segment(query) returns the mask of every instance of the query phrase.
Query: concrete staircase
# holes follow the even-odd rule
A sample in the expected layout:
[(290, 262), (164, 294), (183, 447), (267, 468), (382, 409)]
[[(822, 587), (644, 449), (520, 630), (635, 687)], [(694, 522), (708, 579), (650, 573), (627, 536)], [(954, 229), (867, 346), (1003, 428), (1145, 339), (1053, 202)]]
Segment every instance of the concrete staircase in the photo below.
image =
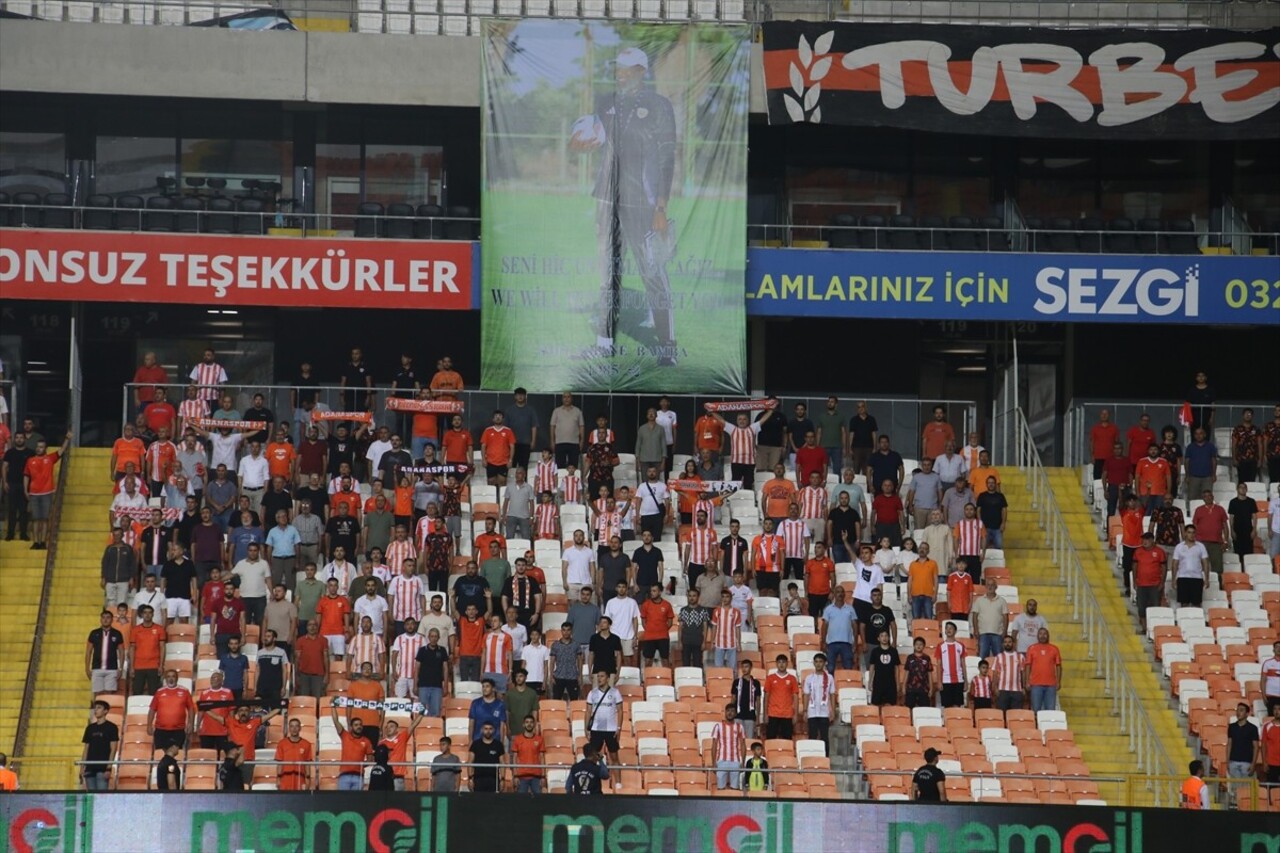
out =
[(108, 538), (107, 514), (111, 499), (111, 483), (108, 477), (109, 449), (78, 448), (71, 452), (61, 519), (57, 533), (57, 549), (45, 629), (32, 706), (25, 712), (38, 723), (27, 740), (22, 771), (23, 788), (31, 790), (75, 788), (79, 777), (74, 763), (82, 751), (80, 741), (92, 696), (84, 674), (84, 656), (87, 633), (97, 626), (103, 600), (99, 581), (101, 555)]
[[(1002, 471), (1004, 491), (1010, 502), (1009, 523), (1005, 541), (1006, 561), (1022, 602), (1034, 597), (1049, 625), (1052, 642), (1060, 648), (1063, 658), (1063, 686), (1058, 699), (1093, 776), (1129, 776), (1137, 772), (1128, 737), (1119, 731), (1119, 718), (1112, 715), (1112, 707), (1079, 626), (1071, 623), (1070, 605), (1065, 599), (1065, 588), (1059, 581), (1059, 566), (1054, 566), (1026, 486), (1026, 477), (1018, 470)], [(1050, 469), (1051, 486), (1087, 575), (1143, 704), (1175, 766), (1184, 767), (1191, 756), (1177, 712), (1169, 707), (1168, 693), (1151, 666), (1151, 655), (1127, 611), (1104, 551), (1098, 545), (1097, 530), (1081, 498), (1077, 473), (1067, 469)], [(1100, 795), (1110, 802), (1139, 806), (1153, 803), (1144, 785), (1133, 785), (1131, 792), (1118, 783), (1099, 782)]]
[(47, 551), (31, 549), (32, 542), (19, 540), (15, 531), (15, 540), (0, 542), (0, 563), (5, 581), (0, 588), (0, 658), (4, 662), (0, 668), (0, 752), (12, 754), (27, 674), (33, 647), (33, 627), (36, 622), (40, 600), (38, 593), (42, 586)]

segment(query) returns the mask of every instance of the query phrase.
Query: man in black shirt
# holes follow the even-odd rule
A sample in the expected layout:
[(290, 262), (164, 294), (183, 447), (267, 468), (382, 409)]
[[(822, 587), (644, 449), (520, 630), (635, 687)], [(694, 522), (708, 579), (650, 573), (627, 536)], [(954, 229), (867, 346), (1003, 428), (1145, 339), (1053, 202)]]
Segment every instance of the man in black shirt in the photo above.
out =
[(393, 769), (390, 765), (390, 748), (384, 744), (378, 744), (373, 751), (374, 763), (371, 767), (367, 789), (369, 791), (394, 791), (396, 778)]
[(243, 419), (249, 421), (263, 421), (268, 424), (268, 428), (250, 433), (245, 436), (244, 441), (245, 446), (252, 442), (259, 442), (265, 446), (269, 439), (269, 429), (275, 419), (271, 410), (265, 407), (265, 396), (259, 393), (253, 396), (251, 407), (245, 409), (243, 413)]
[(901, 485), (904, 473), (904, 466), (903, 457), (891, 448), (889, 435), (878, 435), (878, 450), (871, 454), (865, 472), (869, 486), (874, 483), (873, 491), (878, 491), (879, 487), (886, 479), (892, 481), (895, 488)]
[(505, 751), (502, 741), (496, 738), (494, 724), (486, 721), (481, 728), (481, 737), (473, 742), (470, 747), (472, 765), (472, 791), (479, 793), (484, 792), (495, 793), (501, 791), (501, 781), (499, 771)]
[[(631, 560), (621, 551), (622, 545), (620, 536), (614, 535), (609, 540), (607, 550), (601, 550), (597, 556), (597, 564), (600, 572), (601, 584), (603, 588), (601, 605), (603, 605), (616, 596), (616, 589), (619, 582), (631, 587), (637, 586), (638, 582), (633, 577)], [(660, 560), (661, 552), (654, 549), (658, 554)], [(639, 589), (648, 589), (645, 585)]]
[(849, 466), (857, 473), (865, 472), (870, 457), (876, 446), (878, 435), (878, 426), (875, 418), (868, 413), (866, 401), (858, 401), (856, 412), (849, 422), (850, 461)]
[(185, 499), (185, 506), (174, 527), (178, 543), (185, 549), (189, 549), (191, 545), (191, 532), (194, 527), (201, 523), (200, 509), (196, 497), (188, 494)]
[(750, 659), (745, 659), (738, 662), (738, 676), (733, 680), (730, 694), (736, 710), (736, 720), (743, 726), (746, 739), (754, 738), (757, 726), (763, 724), (765, 706), (763, 700), (763, 689), (759, 681), (752, 676), (753, 663)]
[(1003, 533), (1007, 518), (1008, 501), (998, 489), (995, 477), (987, 477), (983, 492), (979, 494), (975, 501), (979, 517), (986, 531), (986, 547), (1003, 548)]
[(936, 766), (940, 755), (939, 751), (933, 748), (925, 749), (924, 758), (926, 763), (915, 772), (912, 783), (912, 791), (913, 799), (918, 802), (946, 802), (947, 798), (944, 785), (945, 781), (945, 773)]
[(107, 763), (115, 757), (120, 738), (119, 729), (115, 723), (106, 718), (110, 708), (109, 704), (102, 700), (95, 700), (92, 711), (94, 719), (86, 726), (82, 739), (83, 748), (81, 762), (101, 761), (105, 763), (99, 764), (81, 764), (81, 774), (86, 791), (108, 791), (110, 776), (110, 767)]
[[(883, 605), (883, 590), (878, 587), (871, 591), (871, 606), (866, 611), (866, 618), (862, 621), (865, 631), (865, 641), (868, 649), (873, 649), (877, 643), (879, 635), (882, 631), (890, 633), (892, 643), (896, 648), (897, 638), (897, 628), (893, 609)], [(870, 653), (867, 660), (870, 661)]]
[(266, 709), (278, 708), (281, 703), (284, 695), (285, 686), (289, 681), (289, 656), (277, 643), (277, 633), (273, 630), (267, 629), (262, 632), (263, 642), (258, 651), (256, 659), (258, 672), (256, 691), (262, 707)]
[[(328, 473), (330, 478), (339, 476), (342, 463), (346, 463), (349, 470), (354, 471), (358, 442), (350, 435), (346, 423), (337, 425), (333, 435), (328, 440)], [(363, 429), (363, 423), (359, 429)]]
[(279, 511), (284, 509), (291, 518), (293, 514), (294, 497), (287, 488), (285, 479), (279, 475), (271, 478), (270, 488), (263, 495), (261, 501), (262, 517), (266, 519), (275, 520)]
[(427, 644), (420, 647), (416, 655), (416, 660), (418, 665), (417, 686), (419, 701), (426, 708), (425, 715), (439, 718), (442, 712), (443, 686), (449, 679), (450, 658), (448, 649), (439, 644), (440, 631), (435, 627), (429, 629), (427, 636)]
[(689, 589), (687, 595), (687, 605), (681, 608), (677, 617), (682, 655), (682, 666), (702, 668), (704, 660), (703, 648), (709, 635), (711, 624), (711, 611), (699, 604), (700, 595), (698, 589)]
[(859, 513), (850, 503), (850, 492), (840, 491), (837, 506), (830, 510), (827, 521), (827, 537), (831, 544), (833, 561), (838, 563), (852, 562), (853, 550), (861, 538), (861, 518)]
[(772, 472), (776, 464), (781, 461), (786, 440), (787, 420), (777, 408), (777, 398), (771, 395), (767, 399), (774, 404), (772, 417), (766, 418), (763, 412), (756, 419), (760, 426), (757, 436), (757, 449), (756, 472)]
[(346, 503), (339, 503), (337, 514), (330, 518), (326, 525), (326, 550), (331, 559), (336, 547), (343, 547), (346, 554), (357, 554), (357, 541), (360, 530), (360, 523), (355, 517), (351, 515)]
[(601, 762), (598, 748), (588, 744), (583, 749), (583, 758), (572, 766), (566, 778), (566, 792), (570, 794), (589, 795), (599, 795), (603, 794), (602, 781), (610, 779), (608, 767)]
[(456, 580), (452, 588), (453, 602), (455, 617), (465, 613), (468, 605), (475, 605), (478, 614), (487, 618), (493, 611), (492, 592), (486, 578), (478, 574), (477, 563), (473, 560), (467, 562), (464, 574)]
[[(634, 573), (631, 582), (632, 586), (638, 590), (649, 589), (654, 583), (661, 583), (664, 566), (664, 559), (663, 552), (653, 544), (654, 540), (652, 532), (646, 530), (641, 533), (642, 545), (634, 551), (630, 561), (634, 564)], [(605, 595), (609, 595), (611, 588), (606, 583), (605, 588)], [(605, 597), (604, 602), (610, 600)]]
[(95, 695), (117, 692), (125, 651), (123, 634), (112, 626), (113, 614), (105, 608), (100, 615), (100, 627), (89, 632), (86, 649), (85, 675), (91, 682), (91, 689)]
[(612, 619), (603, 615), (600, 620), (598, 632), (592, 635), (588, 645), (588, 649), (591, 660), (591, 674), (602, 672), (609, 675), (611, 682), (617, 674), (622, 655), (622, 644), (620, 638), (611, 632)]
[(181, 791), (181, 770), (176, 759), (177, 754), (182, 750), (180, 744), (175, 742), (169, 742), (164, 749), (164, 756), (160, 759), (156, 771), (156, 789), (163, 791)]
[[(352, 348), (350, 361), (342, 370), (339, 381), (341, 387), (349, 389), (344, 395), (344, 408), (348, 411), (372, 411), (374, 403), (373, 384), (372, 374), (363, 362), (361, 348)], [(364, 389), (365, 393), (361, 394), (358, 389)]]
[(1254, 553), (1254, 521), (1258, 508), (1256, 500), (1248, 496), (1248, 488), (1245, 482), (1237, 483), (1237, 496), (1229, 501), (1227, 512), (1230, 519), (1232, 550), (1239, 558), (1241, 571), (1244, 571), (1244, 557)]
[(165, 596), (168, 620), (185, 624), (190, 623), (193, 614), (194, 604), (198, 599), (197, 576), (194, 562), (186, 558), (181, 545), (172, 541), (168, 548), (168, 558), (163, 565), (160, 573), (161, 589)]
[(13, 435), (11, 447), (5, 451), (2, 459), (3, 477), (6, 486), (7, 524), (6, 541), (13, 541), (16, 528), (20, 533), (21, 541), (28, 541), (29, 510), (24, 487), (24, 474), (26, 461), (35, 455), (33, 447), (28, 445), (25, 435), (20, 432)]
[(242, 792), (246, 789), (243, 774), (244, 752), (243, 747), (235, 744), (230, 744), (223, 761), (218, 770), (219, 789), (225, 792)]
[[(816, 428), (811, 419), (807, 418), (807, 406), (802, 403), (797, 403), (794, 408), (794, 418), (787, 423), (788, 450), (792, 457), (805, 442), (805, 435), (809, 432), (816, 432)], [(792, 466), (794, 469), (794, 458), (792, 458)]]
[[(401, 353), (399, 369), (394, 373), (391, 385), (391, 396), (404, 399), (411, 399), (422, 386), (413, 364), (413, 357), (408, 353)], [(403, 435), (409, 434), (412, 424), (413, 414), (409, 412), (396, 412), (397, 430)]]
[(541, 584), (527, 574), (528, 560), (522, 556), (515, 560), (515, 573), (506, 580), (501, 595), (503, 612), (515, 607), (517, 614), (517, 622), (527, 630), (534, 628), (541, 614), (544, 598)]
[(328, 496), (326, 489), (321, 485), (319, 475), (312, 475), (307, 485), (299, 487), (294, 495), (300, 506), (304, 502), (308, 503), (312, 512), (320, 518), (321, 522), (325, 522), (327, 514)]
[(379, 463), (378, 474), (381, 478), (385, 488), (394, 488), (399, 481), (397, 474), (397, 468), (413, 466), (413, 456), (411, 452), (403, 447), (403, 440), (399, 432), (391, 435), (389, 439), (391, 447), (383, 453)]
[(720, 543), (720, 565), (723, 572), (730, 578), (737, 571), (745, 571), (747, 553), (750, 546), (747, 540), (740, 535), (740, 522), (736, 519), (730, 521), (730, 534), (722, 539)]
[[(1227, 758), (1228, 774), (1231, 778), (1246, 779), (1254, 779), (1257, 768), (1262, 767), (1261, 741), (1258, 729), (1248, 718), (1250, 706), (1242, 702), (1236, 706), (1236, 719), (1229, 724), (1227, 730), (1227, 741), (1228, 747)], [(1232, 784), (1229, 788), (1232, 802), (1237, 801), (1240, 786)]]

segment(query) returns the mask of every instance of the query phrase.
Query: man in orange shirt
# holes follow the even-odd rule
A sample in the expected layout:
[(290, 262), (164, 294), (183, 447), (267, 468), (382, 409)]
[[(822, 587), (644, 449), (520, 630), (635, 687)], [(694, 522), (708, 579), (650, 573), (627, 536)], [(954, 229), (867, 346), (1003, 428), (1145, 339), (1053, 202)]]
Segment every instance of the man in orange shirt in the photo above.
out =
[(230, 714), (224, 709), (217, 711), (209, 711), (208, 716), (215, 716), (228, 729), (227, 748), (238, 745), (243, 751), (243, 770), (246, 782), (252, 782), (253, 764), (256, 754), (257, 731), (271, 719), (281, 713), (281, 708), (276, 708), (261, 717), (251, 716), (249, 706), (241, 705), (235, 709), (235, 714)]
[(1050, 643), (1050, 636), (1047, 628), (1041, 628), (1037, 635), (1037, 643), (1029, 647), (1025, 656), (1024, 671), (1024, 684), (1028, 685), (1031, 711), (1057, 710), (1057, 693), (1061, 686), (1062, 660), (1059, 649)]
[(701, 457), (701, 451), (706, 450), (710, 451), (712, 463), (719, 464), (725, 429), (723, 419), (710, 412), (705, 412), (695, 421), (694, 432), (695, 439), (694, 456)]
[[(522, 732), (512, 739), (512, 747), (513, 763), (519, 765), (535, 765), (545, 763), (545, 744), (543, 739), (536, 731), (536, 720), (532, 714), (524, 717)], [(527, 793), (531, 795), (541, 794), (543, 789), (543, 770), (538, 767), (517, 767), (514, 772), (517, 794)]]
[(142, 440), (135, 435), (135, 429), (133, 423), (125, 423), (122, 436), (113, 443), (110, 460), (112, 479), (118, 481), (125, 475), (125, 463), (133, 461), (136, 471), (143, 471), (143, 457), (145, 453), (145, 446)]
[(1130, 597), (1134, 553), (1141, 544), (1144, 525), (1145, 513), (1137, 498), (1132, 497), (1120, 513), (1122, 529), (1121, 545), (1122, 557), (1121, 556), (1124, 591), (1126, 597)]
[(967, 561), (962, 557), (958, 557), (947, 580), (948, 605), (952, 619), (968, 620), (974, 585), (972, 577), (968, 572)]
[(196, 729), (199, 739), (199, 747), (203, 749), (211, 749), (221, 753), (226, 749), (226, 738), (228, 733), (223, 712), (229, 705), (221, 707), (217, 715), (212, 714), (205, 703), (228, 703), (234, 701), (234, 694), (224, 686), (224, 673), (219, 669), (210, 673), (210, 686), (199, 693), (197, 706), (201, 711)]
[(288, 484), (296, 483), (298, 462), (297, 453), (292, 444), (288, 439), (287, 427), (281, 423), (272, 441), (266, 445), (265, 451), (269, 472), (272, 478), (279, 476)]
[(496, 531), (496, 519), (492, 516), (486, 516), (484, 520), (485, 527), (484, 532), (475, 537), (473, 554), (489, 555), (489, 543), (496, 541), (499, 545), (499, 555), (503, 560), (507, 559), (507, 542), (505, 537), (500, 533)]
[(429, 384), (432, 398), (439, 400), (455, 401), (459, 398), (455, 392), (462, 391), (464, 387), (463, 379), (460, 374), (454, 370), (451, 357), (446, 355), (440, 359), (437, 370)]
[(658, 666), (668, 666), (671, 659), (669, 633), (675, 619), (675, 613), (670, 603), (663, 598), (661, 585), (656, 583), (651, 586), (649, 596), (640, 607), (642, 626), (640, 648), (641, 661), (656, 657)]
[(506, 477), (515, 446), (515, 433), (503, 424), (504, 414), (501, 410), (496, 410), (492, 417), (492, 424), (483, 431), (480, 441), (481, 449), (486, 468), (487, 482), (492, 485), (503, 486), (506, 482)]
[(331, 708), (332, 720), (338, 732), (341, 743), (341, 762), (338, 779), (338, 790), (353, 791), (363, 791), (363, 774), (362, 765), (373, 753), (373, 741), (365, 735), (363, 721), (358, 717), (351, 717), (349, 731), (339, 718), (338, 705), (334, 704)]
[(23, 485), (33, 525), (34, 540), (31, 546), (32, 550), (46, 550), (49, 533), (49, 521), (56, 484), (54, 473), (56, 464), (68, 451), (72, 436), (69, 430), (59, 450), (49, 454), (47, 443), (42, 439), (35, 443), (34, 454), (26, 460), (23, 471)]
[(343, 476), (339, 482), (339, 488), (330, 497), (330, 512), (335, 515), (339, 513), (339, 509), (342, 504), (346, 504), (350, 514), (359, 520), (361, 516), (361, 510), (363, 506), (363, 498), (355, 488), (351, 477)]
[(461, 415), (452, 415), (450, 428), (443, 434), (442, 443), (445, 462), (451, 464), (470, 464), (472, 460), (473, 439), (470, 431), (464, 428)]
[(154, 749), (161, 750), (174, 746), (185, 748), (187, 738), (193, 727), (196, 709), (192, 696), (187, 689), (178, 685), (178, 671), (169, 668), (164, 675), (164, 684), (153, 696), (148, 710), (147, 733), (154, 737)]
[(479, 615), (478, 607), (471, 602), (466, 607), (464, 616), (458, 621), (457, 635), (456, 661), (459, 680), (479, 681), (481, 677), (481, 661), (484, 651), (485, 619)]
[(0, 792), (9, 792), (16, 791), (20, 788), (17, 774), (8, 767), (8, 756), (0, 752)]
[(330, 578), (326, 585), (326, 595), (321, 597), (316, 605), (316, 613), (320, 626), (320, 633), (328, 642), (330, 655), (336, 660), (342, 660), (346, 650), (346, 641), (352, 634), (352, 608), (349, 598), (339, 594), (339, 587), (337, 578)]
[(776, 659), (776, 670), (768, 675), (764, 686), (767, 719), (766, 728), (766, 737), (770, 739), (782, 739), (791, 740), (794, 735), (794, 723), (799, 717), (799, 709), (800, 685), (795, 675), (787, 670), (789, 659), (786, 654), (779, 654)]
[(143, 605), (138, 609), (142, 620), (131, 632), (130, 640), (129, 669), (133, 674), (132, 694), (141, 695), (154, 693), (160, 686), (160, 672), (164, 663), (166, 632), (164, 627), (153, 622), (154, 610), (151, 605)]
[(383, 730), (383, 735), (378, 745), (387, 747), (389, 754), (389, 761), (392, 767), (395, 791), (405, 791), (405, 775), (408, 749), (413, 733), (426, 715), (411, 713), (410, 724), (406, 730), (401, 730), (398, 722), (393, 720), (387, 721)]
[(773, 521), (775, 529), (787, 518), (790, 504), (794, 502), (797, 491), (796, 485), (785, 477), (785, 466), (779, 462), (774, 468), (774, 477), (762, 485), (761, 494), (765, 508), (765, 516)]
[(814, 556), (805, 564), (805, 590), (808, 600), (808, 613), (820, 616), (825, 610), (829, 602), (835, 570), (835, 563), (827, 554), (824, 542), (814, 542)]
[(1148, 446), (1146, 456), (1137, 461), (1135, 468), (1135, 482), (1137, 495), (1145, 500), (1145, 509), (1148, 514), (1162, 506), (1164, 495), (1171, 491), (1171, 471), (1168, 461), (1159, 455), (1159, 446), (1153, 443)]
[(930, 558), (930, 545), (923, 541), (918, 547), (919, 557), (910, 564), (908, 572), (909, 591), (912, 619), (934, 620), (934, 607), (936, 598), (939, 567), (935, 560)]
[(378, 703), (378, 707), (360, 708), (348, 708), (347, 716), (352, 726), (358, 720), (362, 723), (363, 735), (372, 746), (376, 746), (383, 719), (381, 703), (385, 698), (385, 691), (382, 684), (375, 675), (373, 664), (367, 661), (361, 665), (359, 677), (351, 681), (346, 696), (351, 699), (369, 700)]
[(953, 428), (946, 420), (946, 409), (940, 405), (935, 405), (932, 412), (933, 419), (925, 425), (922, 431), (922, 459), (935, 459), (944, 453), (947, 442), (955, 440), (955, 433)]
[(313, 760), (314, 752), (312, 743), (301, 737), (301, 720), (294, 716), (288, 722), (288, 735), (276, 745), (276, 760), (280, 762), (299, 762), (295, 764), (279, 764), (278, 769), (278, 791), (296, 791), (309, 789), (310, 771), (309, 763)]

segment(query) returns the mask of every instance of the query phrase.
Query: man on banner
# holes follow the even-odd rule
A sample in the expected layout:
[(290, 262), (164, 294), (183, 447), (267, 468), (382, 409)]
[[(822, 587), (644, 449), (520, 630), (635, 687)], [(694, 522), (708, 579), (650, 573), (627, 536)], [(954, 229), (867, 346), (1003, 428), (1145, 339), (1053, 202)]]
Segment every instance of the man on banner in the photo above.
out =
[(674, 239), (666, 212), (675, 169), (676, 131), (674, 111), (671, 102), (643, 84), (650, 60), (644, 51), (630, 46), (619, 51), (615, 60), (616, 92), (597, 97), (594, 115), (580, 117), (574, 125), (570, 148), (579, 151), (602, 150), (593, 194), (597, 201), (597, 229), (603, 274), (596, 324), (598, 355), (613, 356), (621, 305), (624, 252), (629, 246), (644, 284), (649, 315), (641, 326), (654, 328), (659, 366), (675, 365), (676, 351), (672, 296), (666, 265), (674, 253)]

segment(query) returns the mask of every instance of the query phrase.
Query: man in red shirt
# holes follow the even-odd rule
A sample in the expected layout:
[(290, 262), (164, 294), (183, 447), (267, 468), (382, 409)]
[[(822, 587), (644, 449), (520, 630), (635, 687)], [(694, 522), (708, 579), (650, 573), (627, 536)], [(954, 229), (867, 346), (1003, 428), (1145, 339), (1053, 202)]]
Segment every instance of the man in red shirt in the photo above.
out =
[(832, 588), (832, 582), (835, 572), (835, 563), (826, 553), (826, 547), (824, 542), (814, 542), (814, 556), (805, 565), (805, 590), (808, 600), (809, 613), (819, 615), (826, 609)]
[(1090, 429), (1090, 448), (1093, 465), (1092, 479), (1101, 479), (1105, 462), (1110, 455), (1113, 447), (1120, 439), (1119, 429), (1111, 419), (1111, 414), (1109, 410), (1104, 408), (1099, 412), (1099, 421)]
[(657, 666), (668, 666), (671, 659), (670, 650), (669, 633), (675, 618), (674, 610), (668, 601), (663, 598), (661, 584), (653, 584), (650, 589), (650, 594), (640, 607), (642, 626), (640, 649), (642, 661), (657, 657)]
[(953, 427), (946, 420), (946, 410), (942, 405), (936, 405), (932, 411), (933, 419), (925, 425), (922, 431), (922, 459), (935, 459), (944, 453), (947, 442), (956, 440)]
[(904, 530), (905, 511), (901, 499), (896, 493), (896, 488), (892, 480), (886, 479), (881, 486), (881, 490), (872, 501), (871, 520), (876, 541), (887, 536), (892, 547), (901, 547)]
[(797, 449), (795, 459), (795, 466), (797, 474), (797, 483), (809, 484), (811, 474), (816, 473), (820, 474), (819, 485), (825, 485), (828, 471), (828, 460), (825, 450), (817, 445), (815, 432), (809, 431), (805, 433), (803, 445)]
[(34, 541), (31, 546), (32, 551), (46, 549), (49, 532), (49, 521), (54, 493), (56, 489), (55, 466), (68, 450), (73, 435), (69, 430), (59, 450), (52, 453), (47, 453), (47, 443), (42, 439), (36, 443), (34, 455), (26, 461), (23, 472), (24, 488), (33, 524)]
[(1115, 515), (1122, 494), (1130, 490), (1132, 478), (1132, 467), (1121, 443), (1117, 440), (1113, 445), (1113, 454), (1103, 462), (1103, 479), (1107, 501), (1106, 516), (1109, 519)]
[(1144, 500), (1146, 513), (1151, 513), (1162, 505), (1164, 495), (1171, 492), (1172, 482), (1172, 472), (1167, 460), (1159, 455), (1159, 446), (1153, 443), (1148, 447), (1145, 455), (1135, 464), (1135, 482), (1137, 494)]
[(1191, 523), (1196, 529), (1196, 540), (1203, 544), (1208, 554), (1211, 567), (1220, 579), (1223, 569), (1224, 532), (1229, 519), (1225, 510), (1222, 506), (1215, 503), (1212, 491), (1206, 490), (1202, 493), (1203, 503), (1193, 514)]
[(154, 390), (155, 399), (143, 408), (143, 415), (150, 430), (157, 434), (162, 427), (169, 430), (170, 434), (174, 434), (174, 429), (176, 418), (176, 411), (172, 404), (168, 402), (166, 392), (163, 387), (159, 387)]
[(1165, 598), (1164, 591), (1167, 577), (1166, 556), (1163, 549), (1155, 544), (1152, 532), (1144, 532), (1141, 536), (1141, 545), (1133, 552), (1134, 582), (1138, 614), (1142, 633), (1146, 632), (1146, 612), (1149, 607), (1163, 606)]
[(493, 413), (491, 425), (483, 431), (480, 442), (482, 453), (486, 468), (487, 482), (492, 485), (501, 486), (506, 485), (506, 478), (516, 443), (514, 432), (503, 423), (504, 413), (499, 410)]
[(226, 747), (227, 728), (223, 716), (231, 705), (217, 706), (218, 716), (207, 713), (212, 708), (205, 703), (232, 703), (235, 697), (232, 692), (224, 686), (224, 673), (220, 670), (214, 670), (210, 676), (210, 686), (200, 692), (197, 705), (201, 710), (197, 727), (200, 748), (222, 752)]
[(167, 669), (164, 675), (164, 684), (152, 697), (148, 712), (147, 731), (154, 739), (154, 748), (160, 750), (173, 746), (185, 748), (187, 736), (192, 730), (197, 709), (190, 693), (186, 688), (178, 686), (178, 672), (174, 669)]
[(1132, 427), (1127, 431), (1126, 436), (1128, 443), (1128, 458), (1130, 462), (1131, 468), (1136, 468), (1137, 463), (1146, 455), (1150, 445), (1159, 443), (1156, 434), (1150, 427), (1150, 416), (1144, 412), (1140, 417), (1138, 424)]
[(714, 464), (719, 462), (724, 432), (724, 426), (723, 421), (710, 412), (705, 412), (695, 421), (694, 434), (695, 438), (694, 453), (696, 457), (700, 457), (703, 449), (711, 452), (711, 460)]
[(1122, 552), (1122, 568), (1125, 596), (1128, 597), (1130, 593), (1134, 554), (1142, 542), (1145, 513), (1137, 498), (1131, 498), (1126, 506), (1120, 513), (1122, 528), (1121, 546)]
[(169, 379), (167, 371), (164, 367), (158, 364), (155, 352), (148, 352), (144, 354), (143, 363), (136, 370), (132, 380), (134, 386), (134, 396), (138, 411), (143, 411), (156, 397), (157, 386), (168, 384)]

